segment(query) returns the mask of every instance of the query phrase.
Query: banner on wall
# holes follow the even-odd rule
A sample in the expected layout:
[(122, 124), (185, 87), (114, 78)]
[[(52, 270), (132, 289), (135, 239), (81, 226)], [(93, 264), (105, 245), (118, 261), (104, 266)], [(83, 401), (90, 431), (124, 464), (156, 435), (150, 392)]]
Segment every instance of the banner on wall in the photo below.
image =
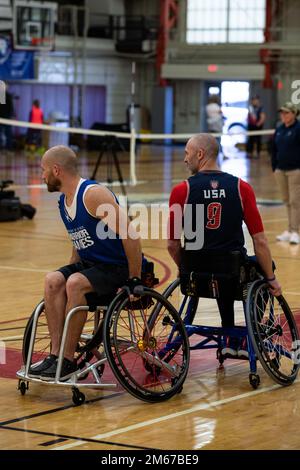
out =
[(34, 52), (30, 51), (16, 51), (12, 50), (10, 37), (6, 36), (0, 35), (0, 80), (7, 80), (30, 79), (34, 79)]

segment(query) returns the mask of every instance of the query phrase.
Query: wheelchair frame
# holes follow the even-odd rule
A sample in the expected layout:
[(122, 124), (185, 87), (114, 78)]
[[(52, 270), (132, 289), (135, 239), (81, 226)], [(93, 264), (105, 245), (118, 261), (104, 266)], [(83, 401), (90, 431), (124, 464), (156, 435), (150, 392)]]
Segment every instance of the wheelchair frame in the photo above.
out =
[[(32, 326), (31, 330), (29, 348), (27, 354), (24, 350), (24, 343), (23, 346), (23, 358), (25, 364), (16, 374), (19, 379), (18, 388), (23, 396), (29, 388), (29, 382), (59, 386), (71, 387), (73, 395), (72, 398), (75, 405), (83, 404), (85, 400), (85, 396), (79, 389), (77, 385), (77, 381), (88, 372), (92, 372), (96, 382), (95, 384), (87, 384), (81, 383), (79, 388), (99, 388), (103, 389), (108, 388), (117, 388), (117, 384), (114, 383), (110, 384), (101, 383), (97, 367), (105, 362), (105, 358), (99, 360), (80, 372), (73, 376), (71, 382), (60, 381), (59, 376), (60, 378), (63, 356), (68, 328), (70, 321), (74, 314), (80, 311), (89, 312), (89, 306), (82, 306), (76, 307), (70, 310), (66, 317), (59, 354), (56, 375), (54, 381), (44, 381), (39, 378), (35, 378), (29, 375), (29, 370), (32, 363), (32, 358), (33, 354), (38, 322), (40, 315), (43, 311), (44, 307), (44, 301), (41, 301), (37, 306), (29, 320), (29, 323), (32, 319)], [(99, 313), (107, 306), (98, 306), (95, 313), (101, 314)]]
[[(246, 337), (247, 341), (248, 359), (240, 357), (235, 358), (241, 360), (248, 360), (250, 368), (249, 379), (251, 386), (255, 389), (260, 385), (260, 377), (257, 373), (257, 358), (261, 362), (262, 366), (271, 378), (281, 385), (290, 385), (296, 378), (300, 365), (295, 362), (290, 374), (286, 375), (280, 372), (266, 350), (265, 341), (269, 346), (270, 352), (279, 356), (284, 356), (289, 359), (293, 359), (293, 350), (290, 352), (280, 345), (273, 345), (270, 339), (274, 334), (284, 335), (283, 331), (280, 333), (279, 326), (275, 326), (275, 298), (269, 294), (270, 298), (270, 323), (268, 332), (266, 329), (260, 335), (259, 328), (255, 326), (258, 323), (253, 305), (253, 299), (255, 295), (260, 289), (266, 293), (268, 292), (268, 285), (262, 277), (253, 282), (246, 284), (243, 289), (243, 297), (242, 301), (246, 324), (245, 326), (236, 326), (229, 328), (214, 326), (195, 325), (193, 322), (195, 317), (200, 296), (192, 296), (184, 295), (179, 310), (179, 315), (183, 320), (189, 338), (193, 335), (198, 335), (205, 338), (194, 345), (190, 345), (190, 350), (212, 349), (217, 349), (217, 358), (221, 367), (226, 357), (222, 355), (221, 351), (224, 344), (224, 337), (228, 336), (242, 339)], [(291, 334), (292, 339), (297, 343), (299, 336), (298, 330), (291, 311), (286, 301), (283, 296), (278, 296), (276, 300), (282, 309)], [(180, 279), (178, 278), (166, 288), (163, 294), (166, 298), (172, 302), (171, 297), (174, 291), (180, 287)]]
[[(104, 389), (116, 389), (117, 383), (102, 383), (101, 378), (104, 364), (108, 361), (113, 373), (121, 385), (135, 397), (148, 402), (157, 402), (166, 400), (182, 390), (183, 384), (188, 371), (189, 361), (189, 348), (188, 339), (183, 323), (174, 307), (160, 294), (152, 289), (145, 287), (137, 287), (134, 292), (138, 299), (132, 302), (125, 291), (120, 292), (109, 305), (95, 306), (88, 305), (75, 307), (68, 312), (64, 325), (55, 379), (46, 381), (32, 376), (29, 372), (34, 354), (34, 349), (39, 318), (44, 310), (44, 300), (38, 304), (29, 320), (25, 331), (23, 343), (23, 353), (24, 365), (16, 374), (19, 380), (18, 387), (21, 394), (25, 394), (29, 387), (29, 382), (58, 386), (71, 387), (72, 391), (72, 398), (75, 405), (80, 405), (84, 403), (85, 395), (79, 390), (83, 388)], [(95, 362), (90, 363), (91, 359), (86, 362), (81, 370), (75, 372), (67, 382), (60, 380), (60, 376), (66, 340), (72, 317), (82, 311), (86, 312), (90, 311), (95, 312), (93, 335), (86, 344), (86, 352), (92, 353), (97, 358)], [(173, 343), (169, 340), (169, 336), (161, 338), (155, 331), (161, 325), (163, 330), (176, 328), (181, 342), (178, 363), (174, 360), (177, 350), (172, 354)], [(130, 363), (126, 364), (126, 354), (133, 356), (136, 364), (140, 364), (139, 372), (141, 376), (141, 368), (147, 375), (145, 380), (135, 373)], [(95, 383), (77, 383), (80, 379), (85, 378), (91, 371)], [(123, 346), (118, 344), (118, 329), (121, 325), (124, 331), (124, 323), (128, 331), (120, 336)], [(104, 357), (99, 353), (98, 348), (102, 343), (104, 347)], [(140, 319), (135, 318), (134, 311), (140, 311)], [(148, 316), (146, 310), (149, 306), (150, 310)], [(104, 319), (99, 322), (101, 313)], [(83, 334), (80, 340), (86, 340)], [(128, 317), (128, 327), (126, 324)]]

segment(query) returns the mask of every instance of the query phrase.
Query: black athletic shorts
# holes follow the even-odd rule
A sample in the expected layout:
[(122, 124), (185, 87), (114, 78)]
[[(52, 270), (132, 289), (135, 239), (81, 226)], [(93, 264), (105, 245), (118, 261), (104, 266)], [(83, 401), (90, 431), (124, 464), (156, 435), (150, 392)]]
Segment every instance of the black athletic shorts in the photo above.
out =
[(89, 281), (98, 295), (104, 295), (116, 293), (118, 289), (124, 285), (129, 275), (127, 266), (100, 263), (94, 264), (93, 262), (83, 261), (61, 267), (57, 270), (63, 274), (66, 280), (73, 274), (79, 272), (85, 276)]

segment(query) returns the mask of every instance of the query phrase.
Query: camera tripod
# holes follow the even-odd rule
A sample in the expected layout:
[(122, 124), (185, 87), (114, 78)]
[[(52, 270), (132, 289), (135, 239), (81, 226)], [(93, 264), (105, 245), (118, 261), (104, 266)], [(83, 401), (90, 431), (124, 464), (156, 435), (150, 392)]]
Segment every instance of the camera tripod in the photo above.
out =
[(122, 194), (126, 197), (126, 191), (124, 186), (124, 182), (117, 154), (117, 150), (126, 151), (118, 138), (114, 136), (104, 136), (104, 139), (101, 145), (99, 154), (94, 170), (92, 174), (91, 179), (96, 179), (97, 172), (103, 156), (106, 154), (107, 168), (107, 182), (109, 186), (113, 183), (112, 176), (113, 164), (117, 172), (118, 178), (121, 188)]

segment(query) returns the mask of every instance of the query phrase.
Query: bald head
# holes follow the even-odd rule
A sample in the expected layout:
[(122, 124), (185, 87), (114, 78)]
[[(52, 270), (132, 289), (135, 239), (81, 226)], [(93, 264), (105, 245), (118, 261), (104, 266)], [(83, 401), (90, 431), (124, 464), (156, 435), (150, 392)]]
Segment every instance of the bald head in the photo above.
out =
[(219, 147), (217, 140), (211, 135), (206, 133), (202, 133), (192, 136), (188, 141), (185, 148), (185, 157), (184, 161), (188, 169), (191, 173), (193, 175), (204, 169), (209, 170), (213, 170), (217, 169), (217, 159)]
[(205, 156), (206, 159), (211, 159), (216, 160), (218, 156), (219, 146), (218, 142), (217, 141), (211, 134), (205, 133), (201, 133), (195, 135), (189, 139), (189, 141), (191, 145), (195, 150), (196, 151), (200, 151), (198, 150), (203, 149)]
[(43, 174), (42, 177), (47, 186), (49, 192), (62, 191), (74, 183), (75, 185), (79, 177), (77, 166), (77, 158), (74, 152), (70, 148), (60, 145), (51, 148), (45, 152), (42, 158), (41, 165)]
[(42, 163), (52, 168), (55, 164), (65, 171), (64, 172), (74, 176), (78, 174), (78, 164), (76, 155), (73, 150), (66, 146), (60, 145), (52, 147), (46, 151), (42, 158)]

